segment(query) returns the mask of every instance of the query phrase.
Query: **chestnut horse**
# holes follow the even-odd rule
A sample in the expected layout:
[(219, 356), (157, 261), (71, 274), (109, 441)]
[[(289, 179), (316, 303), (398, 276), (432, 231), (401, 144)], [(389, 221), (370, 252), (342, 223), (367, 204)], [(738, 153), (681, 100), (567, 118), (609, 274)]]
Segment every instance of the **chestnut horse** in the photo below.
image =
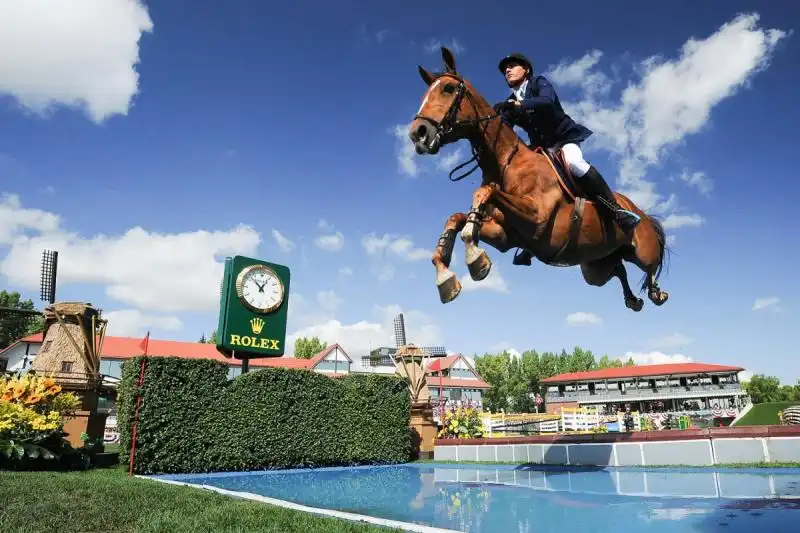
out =
[(441, 146), (467, 138), (483, 175), (481, 184), (474, 192), (469, 213), (455, 213), (448, 218), (432, 258), (436, 271), (436, 282), (442, 303), (450, 302), (460, 294), (461, 286), (454, 272), (449, 269), (456, 233), (461, 232), (469, 274), (474, 281), (481, 281), (489, 274), (492, 264), (486, 252), (477, 245), (481, 240), (503, 253), (514, 248), (527, 248), (539, 261), (552, 266), (580, 266), (585, 281), (592, 286), (603, 286), (614, 276), (621, 281), (626, 306), (637, 312), (643, 308), (643, 300), (635, 296), (629, 284), (623, 261), (633, 263), (645, 273), (640, 290), (648, 289), (648, 297), (656, 305), (663, 305), (669, 297), (657, 284), (667, 249), (663, 227), (656, 219), (647, 215), (623, 194), (615, 193), (617, 203), (641, 216), (641, 220), (631, 235), (627, 235), (611, 220), (600, 213), (593, 202), (571, 192), (546, 150), (529, 148), (516, 133), (456, 69), (455, 58), (450, 50), (442, 47), (445, 72), (434, 74), (419, 66), (419, 73), (428, 87), (419, 110), (409, 128), (409, 136), (419, 154), (437, 154)]

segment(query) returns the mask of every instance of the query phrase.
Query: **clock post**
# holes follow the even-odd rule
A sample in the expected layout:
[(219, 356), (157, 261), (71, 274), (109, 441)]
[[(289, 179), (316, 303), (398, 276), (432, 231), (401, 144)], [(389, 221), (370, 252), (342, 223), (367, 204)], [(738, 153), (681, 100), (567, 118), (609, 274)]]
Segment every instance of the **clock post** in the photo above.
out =
[(290, 280), (290, 270), (286, 266), (243, 256), (226, 257), (220, 293), (220, 307), (216, 348), (226, 356), (242, 360), (242, 373), (249, 371), (249, 358), (281, 357), (285, 352), (286, 327), (288, 314), (288, 299)]

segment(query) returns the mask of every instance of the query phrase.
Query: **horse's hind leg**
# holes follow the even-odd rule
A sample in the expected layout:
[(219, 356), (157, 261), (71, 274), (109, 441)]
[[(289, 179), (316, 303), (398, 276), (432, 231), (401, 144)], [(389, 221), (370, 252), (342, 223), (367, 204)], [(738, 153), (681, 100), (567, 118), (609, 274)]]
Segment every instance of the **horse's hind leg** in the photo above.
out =
[(647, 288), (648, 297), (653, 304), (661, 306), (668, 300), (669, 294), (658, 286), (658, 279), (660, 275), (667, 250), (666, 245), (666, 237), (662, 226), (658, 221), (645, 215), (642, 221), (636, 229), (634, 235), (634, 244), (624, 258), (625, 260), (635, 264), (645, 273), (645, 279), (642, 285), (642, 289)]
[(604, 258), (588, 263), (581, 264), (581, 271), (586, 282), (591, 285), (599, 287), (604, 285), (613, 277), (619, 278), (621, 283), (624, 295), (626, 307), (639, 312), (643, 306), (643, 301), (635, 296), (629, 284), (627, 277), (627, 273), (621, 260), (621, 256), (618, 252)]
[(636, 312), (640, 311), (643, 307), (643, 299), (636, 297), (631, 288), (627, 276), (627, 272), (622, 262), (618, 261), (614, 268), (613, 274), (620, 280), (624, 295), (626, 307)]

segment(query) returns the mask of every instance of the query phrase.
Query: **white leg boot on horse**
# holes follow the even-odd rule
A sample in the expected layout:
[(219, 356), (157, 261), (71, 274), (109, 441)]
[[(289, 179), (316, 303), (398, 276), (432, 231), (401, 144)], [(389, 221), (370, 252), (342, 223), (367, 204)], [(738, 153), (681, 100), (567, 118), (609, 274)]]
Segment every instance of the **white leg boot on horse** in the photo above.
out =
[[(455, 299), (460, 293), (462, 288), (457, 276), (449, 267), (452, 259), (452, 254), (457, 233), (466, 229), (468, 222), (468, 216), (463, 213), (455, 213), (449, 217), (441, 234), (432, 258), (432, 262), (436, 269), (436, 281), (441, 303), (447, 303)], [(502, 252), (506, 251), (516, 246), (507, 234), (503, 227), (492, 217), (486, 215), (481, 223), (475, 223), (473, 231), (477, 231), (477, 239), (482, 240)], [(473, 268), (469, 268), (471, 277), (476, 281), (480, 281), (488, 275), (488, 269), (481, 279), (476, 279), (473, 270), (480, 277), (482, 266), (475, 262), (475, 256), (473, 255)], [(479, 256), (481, 251), (475, 244), (474, 233), (470, 233), (474, 255), (477, 247)], [(482, 251), (487, 261), (489, 257)], [(469, 257), (469, 250), (465, 255)], [(467, 250), (471, 249), (467, 245)]]

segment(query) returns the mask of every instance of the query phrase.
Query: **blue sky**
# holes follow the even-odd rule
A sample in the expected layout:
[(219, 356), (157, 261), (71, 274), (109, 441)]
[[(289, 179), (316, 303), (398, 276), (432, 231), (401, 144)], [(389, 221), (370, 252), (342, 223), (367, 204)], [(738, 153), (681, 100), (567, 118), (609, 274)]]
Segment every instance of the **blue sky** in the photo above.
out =
[[(292, 6), (253, 1), (140, 3), (130, 0), (65, 2), (45, 10), (43, 1), (13, 0), (0, 6), (0, 195), (0, 284), (38, 300), (38, 263), (43, 247), (60, 250), (59, 299), (88, 300), (106, 310), (110, 334), (193, 340), (215, 328), (220, 264), (225, 255), (243, 254), (285, 264), (292, 269), (289, 335), (318, 334), (358, 357), (368, 348), (391, 342), (391, 317), (404, 310), (411, 341), (440, 344), (468, 355), (501, 349), (559, 350), (579, 345), (596, 353), (648, 362), (688, 360), (735, 364), (794, 383), (800, 372), (795, 339), (800, 293), (791, 274), (800, 256), (793, 225), (798, 186), (795, 167), (796, 69), (800, 56), (794, 29), (800, 20), (800, 8), (788, 3), (725, 2), (652, 4), (646, 14), (621, 2), (580, 2), (566, 12), (555, 3), (518, 7), (469, 2), (432, 7), (428, 3), (297, 2)], [(434, 158), (414, 155), (404, 133), (426, 90), (415, 67), (441, 68), (440, 44), (452, 47), (460, 71), (493, 103), (509, 93), (495, 65), (507, 52), (522, 51), (554, 82), (568, 112), (596, 132), (583, 150), (612, 184), (664, 219), (674, 254), (660, 284), (672, 297), (661, 309), (648, 303), (638, 315), (625, 308), (617, 280), (600, 289), (585, 285), (578, 269), (512, 266), (512, 255), (487, 249), (495, 264), (492, 275), (445, 306), (439, 302), (429, 257), (449, 213), (468, 210), (478, 173), (456, 184), (447, 181), (448, 170), (469, 157), (463, 140)], [(458, 239), (452, 267), (460, 276), (467, 273)], [(641, 273), (630, 265), (629, 274), (637, 283)]]

